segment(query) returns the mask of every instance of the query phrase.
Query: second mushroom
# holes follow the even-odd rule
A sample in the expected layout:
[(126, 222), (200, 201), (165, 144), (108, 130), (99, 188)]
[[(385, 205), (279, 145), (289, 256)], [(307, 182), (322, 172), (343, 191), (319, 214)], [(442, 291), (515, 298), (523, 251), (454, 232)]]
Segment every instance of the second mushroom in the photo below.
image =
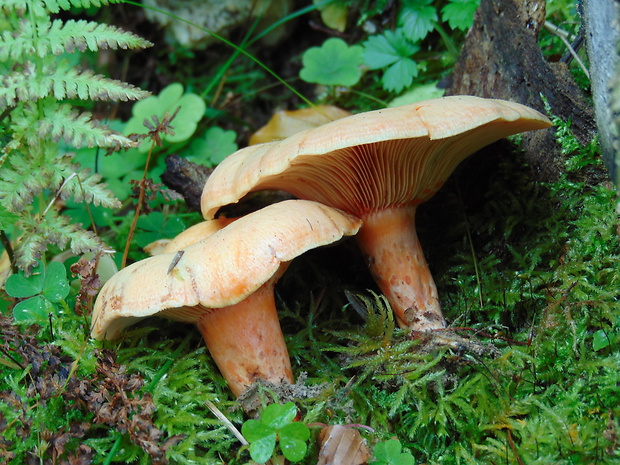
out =
[(141, 319), (154, 315), (197, 325), (215, 362), (236, 397), (260, 378), (277, 384), (283, 381), (293, 382), (291, 366), (275, 306), (274, 285), (292, 260), (310, 249), (329, 244), (358, 232), (361, 221), (351, 215), (315, 202), (300, 200), (290, 200), (271, 205), (234, 221), (224, 220), (216, 225), (201, 223), (168, 245), (165, 252), (137, 262), (120, 271), (105, 284), (98, 296), (93, 310), (91, 334), (95, 339), (113, 339), (118, 337), (124, 328)]
[(437, 291), (415, 230), (415, 217), (417, 206), (434, 195), (461, 161), (484, 146), (512, 134), (549, 127), (550, 120), (535, 110), (513, 102), (466, 96), (458, 96), (430, 100), (408, 105), (352, 115), (296, 134), (282, 141), (259, 144), (242, 149), (226, 158), (212, 173), (205, 186), (202, 196), (202, 211), (205, 218), (213, 218), (221, 206), (237, 202), (249, 192), (264, 189), (278, 189), (287, 191), (299, 198), (313, 200), (348, 212), (362, 219), (363, 223), (356, 240), (378, 285), (389, 301), (400, 326), (416, 331), (426, 331), (444, 328), (446, 324), (440, 308)]

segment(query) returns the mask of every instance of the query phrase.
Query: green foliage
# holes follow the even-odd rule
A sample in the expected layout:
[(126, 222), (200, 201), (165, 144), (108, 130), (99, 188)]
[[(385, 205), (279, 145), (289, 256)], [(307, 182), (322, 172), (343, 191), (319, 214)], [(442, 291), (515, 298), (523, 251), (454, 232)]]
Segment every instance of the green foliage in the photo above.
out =
[(59, 262), (52, 262), (46, 266), (40, 262), (33, 270), (31, 275), (26, 278), (22, 272), (10, 276), (5, 284), (5, 290), (11, 296), (23, 300), (13, 307), (13, 315), (16, 322), (22, 324), (32, 324), (47, 325), (50, 315), (57, 315), (62, 304), (66, 307), (65, 300), (69, 292), (69, 286), (65, 266)]
[(378, 443), (374, 446), (373, 455), (376, 460), (369, 462), (369, 465), (415, 465), (415, 458), (408, 452), (402, 452), (402, 445), (398, 439), (390, 439), (390, 440)]
[(479, 0), (451, 0), (441, 8), (441, 12), (442, 20), (448, 23), (451, 29), (459, 29), (466, 32), (472, 25), (475, 11), (479, 4)]
[(265, 463), (273, 456), (277, 440), (279, 442), (281, 451), (286, 459), (293, 462), (297, 462), (303, 459), (307, 450), (307, 441), (310, 436), (309, 428), (302, 423), (293, 421), (297, 414), (297, 408), (293, 402), (289, 402), (283, 405), (273, 404), (266, 407), (258, 420), (250, 419), (243, 423), (241, 432), (250, 444), (250, 454), (253, 460), (259, 463)]
[(398, 27), (394, 30), (386, 30), (381, 34), (377, 34), (370, 37), (363, 43), (364, 49), (363, 58), (366, 65), (372, 70), (384, 69), (381, 81), (383, 89), (392, 92), (399, 93), (404, 89), (410, 87), (414, 79), (418, 76), (419, 70), (426, 67), (426, 60), (423, 58), (417, 62), (410, 57), (415, 54), (420, 54), (422, 40), (427, 41), (434, 30), (440, 35), (449, 56), (445, 55), (447, 64), (455, 60), (457, 51), (453, 41), (442, 28), (442, 22), (448, 24), (450, 28), (465, 31), (473, 24), (473, 16), (479, 2), (478, 0), (453, 0), (442, 2), (440, 22), (439, 6), (430, 0), (412, 0), (402, 2), (398, 15)]
[[(305, 422), (367, 424), (375, 433), (362, 433), (374, 447), (375, 462), (442, 464), (488, 463), (529, 464), (617, 463), (619, 459), (620, 324), (618, 309), (620, 250), (616, 193), (587, 175), (601, 166), (596, 146), (580, 147), (566, 123), (553, 119), (566, 159), (566, 173), (555, 183), (534, 183), (517, 150), (502, 154), (500, 162), (478, 179), (467, 169), (458, 181), (464, 193), (470, 181), (477, 184), (473, 201), (449, 183), (435, 197), (441, 208), (419, 212), (419, 231), (432, 265), (444, 311), (453, 329), (436, 337), (459, 335), (478, 344), (437, 346), (398, 329), (384, 297), (362, 290), (372, 286), (365, 267), (349, 241), (332, 248), (325, 259), (320, 250), (294, 261), (277, 286), (278, 306), (295, 374), (309, 373), (294, 393), (306, 393), (294, 401), (305, 411)], [(209, 400), (237, 427), (245, 416), (228, 391), (197, 331), (185, 324), (148, 321), (131, 328), (120, 342), (97, 343), (88, 338), (88, 319), (71, 312), (77, 283), (73, 282), (66, 295), (67, 273), (54, 263), (33, 268), (33, 274), (18, 273), (6, 283), (12, 301), (0, 303), (3, 312), (20, 314), (20, 305), (32, 298), (49, 303), (34, 315), (45, 331), (19, 324), (23, 337), (0, 314), (0, 454), (10, 465), (28, 463), (198, 463), (239, 465), (247, 462), (247, 455), (227, 426), (204, 405)], [(124, 122), (112, 121), (110, 133), (46, 91), (40, 79), (33, 86), (48, 97), (7, 108), (2, 123), (2, 142), (17, 146), (0, 161), (3, 179), (6, 168), (23, 173), (17, 182), (3, 184), (12, 208), (0, 207), (0, 229), (11, 231), (18, 222), (13, 240), (25, 229), (72, 236), (71, 224), (93, 220), (108, 242), (118, 248), (130, 230), (131, 215), (113, 217), (102, 201), (87, 212), (79, 201), (98, 201), (100, 186), (77, 169), (77, 161), (100, 174), (127, 199), (130, 179), (142, 176), (146, 154), (134, 149), (104, 157), (98, 147), (123, 142)], [(413, 31), (423, 31), (432, 15), (437, 18), (420, 43), (407, 38), (402, 50), (387, 43), (385, 57), (397, 60), (364, 74), (359, 82), (372, 98), (390, 100), (380, 93), (382, 73), (399, 60), (414, 58), (419, 74), (408, 87), (412, 101), (436, 95), (434, 84), (447, 69), (449, 54), (441, 27), (458, 28), (448, 37), (459, 41), (467, 4), (443, 1), (427, 2), (362, 2), (365, 12), (349, 1), (349, 8), (367, 19), (393, 4), (400, 24), (389, 34), (380, 31), (367, 41), (385, 46), (389, 35), (404, 34), (407, 19)], [(262, 461), (286, 451), (302, 463), (316, 463), (316, 452), (299, 422), (289, 420), (294, 409), (280, 405), (246, 431)], [(237, 126), (235, 101), (207, 110), (210, 130), (198, 125), (190, 138), (177, 142), (164, 139), (162, 154), (171, 149), (213, 165), (234, 147), (235, 133), (221, 129)], [(177, 232), (200, 219), (158, 202), (159, 210), (140, 217), (134, 240), (139, 245)], [(39, 129), (76, 168), (55, 174), (34, 169), (12, 154), (39, 141)], [(222, 82), (222, 94), (243, 98), (243, 112), (262, 84), (260, 73), (236, 62)], [(37, 180), (28, 174), (55, 176), (62, 188), (64, 212), (72, 221), (24, 221), (20, 208), (45, 213), (59, 188), (30, 193)], [(181, 62), (164, 82), (182, 82), (185, 88), (198, 89), (206, 74), (193, 77)], [(92, 36), (104, 33), (92, 26), (76, 38), (75, 50), (91, 50)], [(44, 30), (58, 38), (78, 27), (55, 25)], [(570, 1), (547, 2), (557, 19)], [(57, 3), (47, 1), (3, 3), (40, 8)], [(101, 356), (100, 347), (112, 348), (117, 355), (116, 364)], [(16, 30), (18, 21), (7, 15), (0, 23)], [(347, 108), (360, 110), (351, 88)], [(52, 54), (55, 46), (43, 42), (39, 49)], [(344, 250), (351, 253), (344, 261), (333, 258)], [(160, 58), (158, 73), (170, 71)], [(176, 53), (162, 47), (159, 57)], [(419, 47), (413, 56), (399, 52)], [(69, 152), (81, 146), (75, 159)], [(55, 204), (45, 214), (56, 214)]]
[(411, 42), (415, 43), (425, 38), (429, 32), (433, 30), (439, 18), (436, 8), (432, 4), (434, 0), (405, 0), (399, 13), (398, 18), (398, 23), (403, 29), (405, 35)]
[(359, 80), (361, 76), (361, 72), (359, 68), (362, 63), (362, 47), (358, 45), (349, 46), (342, 39), (336, 38), (329, 38), (323, 43), (321, 47), (312, 47), (306, 50), (302, 56), (303, 66), (300, 72), (300, 78), (307, 82), (316, 83), (331, 86), (343, 86), (347, 87), (355, 85)]
[[(172, 125), (173, 133), (161, 135), (162, 143), (168, 145), (172, 143), (183, 142), (190, 138), (196, 130), (198, 123), (205, 114), (206, 105), (201, 97), (191, 92), (185, 93), (181, 83), (172, 83), (162, 90), (157, 96), (153, 95), (133, 105), (132, 110), (132, 116), (125, 126), (123, 133), (127, 136), (131, 134), (146, 134), (148, 130), (144, 125), (144, 121), (156, 116), (161, 121), (166, 114), (172, 114), (180, 107)], [(139, 145), (140, 152), (145, 153), (150, 149), (150, 143), (146, 141)]]
[(215, 126), (209, 128), (202, 137), (194, 138), (183, 154), (185, 158), (193, 162), (207, 166), (215, 166), (225, 159), (224, 158), (238, 150), (238, 144), (235, 142), (237, 135), (233, 130), (225, 130), (219, 127)]
[(395, 31), (386, 30), (383, 35), (372, 36), (363, 44), (364, 48), (363, 56), (364, 62), (368, 65), (371, 70), (386, 68), (382, 77), (383, 88), (389, 91), (400, 92), (406, 87), (410, 86), (414, 77), (418, 75), (418, 69), (416, 63), (409, 57), (419, 51), (420, 47), (406, 39), (403, 29), (398, 29)]
[(38, 1), (13, 3), (5, 0), (0, 5), (7, 16), (0, 32), (0, 59), (9, 70), (1, 79), (0, 108), (6, 118), (2, 131), (3, 146), (0, 161), (0, 196), (2, 216), (13, 214), (19, 218), (10, 229), (13, 242), (15, 265), (24, 270), (31, 269), (50, 243), (64, 249), (69, 243), (72, 252), (79, 253), (100, 248), (100, 240), (93, 234), (84, 230), (53, 208), (57, 200), (71, 198), (77, 202), (116, 209), (120, 204), (100, 181), (101, 177), (75, 164), (72, 153), (61, 148), (60, 142), (76, 148), (91, 147), (119, 148), (134, 145), (131, 141), (95, 121), (89, 113), (75, 111), (64, 99), (95, 100), (132, 100), (144, 97), (146, 93), (128, 84), (112, 80), (71, 65), (64, 55), (90, 50), (145, 47), (151, 44), (120, 29), (91, 22), (53, 19), (49, 15), (76, 6), (102, 5), (108, 2), (74, 1), (70, 2)]

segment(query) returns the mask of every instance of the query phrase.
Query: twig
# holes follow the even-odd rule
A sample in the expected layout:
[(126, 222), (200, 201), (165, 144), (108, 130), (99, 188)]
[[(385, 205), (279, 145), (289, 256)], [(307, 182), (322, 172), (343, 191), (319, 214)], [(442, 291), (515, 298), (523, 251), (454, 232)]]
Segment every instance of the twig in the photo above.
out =
[(205, 400), (205, 402), (210, 411), (220, 420), (225, 424), (225, 425), (242, 444), (243, 445), (249, 445), (249, 442), (245, 439), (241, 433), (215, 405), (210, 400)]
[(583, 62), (578, 55), (570, 43), (567, 38), (569, 34), (565, 31), (557, 26), (548, 21), (545, 21), (544, 25), (547, 30), (554, 35), (560, 38), (567, 48), (570, 53), (582, 69), (587, 78), (590, 79), (589, 73)]

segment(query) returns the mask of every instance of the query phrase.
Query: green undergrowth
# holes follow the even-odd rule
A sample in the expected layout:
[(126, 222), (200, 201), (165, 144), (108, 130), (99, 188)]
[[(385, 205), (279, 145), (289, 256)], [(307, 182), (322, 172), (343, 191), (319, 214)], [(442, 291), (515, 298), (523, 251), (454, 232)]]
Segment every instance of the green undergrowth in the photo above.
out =
[[(381, 464), (411, 454), (417, 463), (548, 464), (617, 463), (620, 394), (619, 302), (620, 260), (619, 225), (613, 188), (589, 175), (601, 165), (596, 146), (580, 148), (567, 126), (557, 120), (558, 136), (566, 155), (565, 172), (556, 183), (537, 183), (514, 145), (499, 145), (504, 155), (482, 174), (475, 174), (475, 157), (463, 166), (435, 198), (419, 208), (418, 227), (451, 329), (438, 338), (413, 339), (396, 327), (386, 300), (377, 293), (352, 240), (325, 250), (315, 250), (295, 261), (276, 287), (281, 320), (298, 385), (291, 390), (302, 420), (312, 432), (303, 464), (317, 463), (319, 424), (365, 425), (360, 431)], [(250, 460), (250, 447), (241, 445), (229, 425), (241, 430), (246, 417), (219, 374), (198, 332), (190, 326), (152, 318), (132, 327), (120, 341), (101, 343), (90, 340), (88, 310), (98, 286), (93, 271), (96, 260), (76, 262), (52, 246), (33, 275), (15, 274), (0, 303), (0, 463), (153, 464), (247, 464)], [(176, 151), (190, 158), (210, 147), (214, 150), (201, 163), (213, 164), (237, 146), (236, 134), (228, 130), (235, 115), (213, 105), (218, 99), (205, 90), (219, 88), (245, 102), (254, 99), (266, 76), (233, 60), (210, 68), (208, 78), (185, 75), (194, 69), (186, 66), (133, 110), (135, 127), (165, 100), (171, 112), (181, 100), (192, 103), (177, 114), (176, 123), (188, 130), (183, 139), (166, 137), (153, 154), (151, 174), (162, 171), (164, 155)], [(108, 246), (122, 251), (132, 226), (135, 190), (129, 179), (141, 178), (147, 151), (138, 148), (106, 158), (100, 150), (75, 144), (75, 159), (99, 173), (122, 202), (120, 211), (92, 206), (89, 212), (67, 197), (63, 212), (86, 229), (95, 225)], [(381, 51), (383, 60), (362, 76), (359, 88), (374, 92), (374, 100), (352, 92), (326, 94), (329, 101), (358, 110), (396, 96), (386, 90), (392, 66), (412, 69), (434, 54), (430, 47), (417, 57), (419, 43), (401, 35), (415, 23), (415, 5), (449, 23), (442, 7), (476, 2), (452, 0), (448, 2), (404, 2), (397, 19), (400, 32), (380, 31), (364, 45), (367, 53)], [(158, 238), (171, 237), (200, 219), (163, 195), (160, 186), (145, 186), (148, 207), (137, 220), (129, 261), (144, 257), (141, 247)], [(292, 396), (261, 385), (256, 398), (263, 407), (272, 400), (285, 406)], [(441, 24), (426, 21), (430, 42), (439, 41)], [(129, 123), (113, 120), (109, 125), (127, 136)], [(440, 66), (430, 62), (419, 68), (421, 84), (428, 69)], [(52, 148), (68, 150), (59, 139)], [(64, 266), (46, 259), (55, 255)], [(430, 78), (433, 89), (439, 71)], [(55, 188), (43, 193), (54, 198)]]
[[(396, 327), (384, 298), (365, 288), (363, 263), (357, 259), (351, 242), (345, 242), (328, 253), (349, 257), (332, 268), (321, 250), (295, 261), (278, 286), (279, 307), (295, 374), (306, 373), (305, 385), (317, 388), (318, 395), (296, 399), (303, 421), (311, 426), (312, 436), (306, 458), (299, 463), (316, 463), (318, 428), (312, 424), (361, 424), (374, 430), (361, 432), (371, 446), (395, 437), (418, 463), (512, 463), (545, 464), (618, 463), (618, 449), (620, 365), (618, 296), (620, 252), (614, 190), (607, 184), (592, 184), (583, 176), (598, 160), (588, 148), (567, 153), (567, 171), (557, 183), (536, 184), (516, 152), (501, 159), (476, 203), (464, 197), (462, 174), (438, 196), (454, 221), (440, 224), (445, 233), (430, 240), (442, 217), (422, 212), (421, 236), (435, 272), (445, 314), (460, 336), (479, 341), (478, 351), (465, 344), (439, 348), (430, 346), (428, 341), (409, 338)], [(211, 403), (239, 430), (245, 418), (217, 372), (197, 332), (187, 326), (151, 319), (137, 326), (116, 343), (96, 344), (87, 338), (88, 320), (62, 311), (31, 340), (13, 334), (0, 355), (3, 385), (0, 403), (1, 451), (11, 465), (28, 459), (75, 456), (86, 446), (94, 463), (249, 463), (249, 452), (207, 405)], [(39, 344), (45, 349), (28, 359), (27, 347)], [(569, 131), (560, 132), (565, 147), (574, 147)], [(271, 391), (265, 394), (282, 403), (288, 400)], [(75, 289), (67, 297), (70, 308)]]

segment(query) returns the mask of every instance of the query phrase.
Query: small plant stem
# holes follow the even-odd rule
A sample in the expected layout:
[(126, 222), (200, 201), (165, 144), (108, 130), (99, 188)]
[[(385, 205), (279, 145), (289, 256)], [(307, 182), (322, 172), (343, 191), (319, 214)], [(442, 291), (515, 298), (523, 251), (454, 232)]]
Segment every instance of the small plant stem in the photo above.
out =
[(111, 464), (116, 453), (119, 449), (121, 445), (122, 438), (122, 434), (118, 433), (115, 441), (110, 450), (103, 463), (103, 465), (109, 465)]
[(388, 107), (388, 102), (385, 101), (377, 98), (367, 93), (359, 91), (352, 89), (348, 89), (348, 92), (366, 98), (370, 100), (378, 103), (384, 107)]
[(187, 346), (192, 336), (190, 332), (173, 353), (171, 357), (158, 371), (150, 382), (144, 387), (144, 391), (152, 393), (158, 383), (164, 376), (168, 371), (173, 363), (174, 363), (181, 353)]
[(125, 267), (131, 243), (140, 214), (142, 204), (144, 200), (145, 194), (145, 187), (148, 170), (151, 156), (154, 147), (154, 143), (152, 143), (148, 153), (147, 159), (145, 165), (143, 176), (140, 185), (140, 189), (136, 209), (132, 223), (128, 234), (124, 251), (121, 264), (121, 269)]
[(455, 59), (459, 56), (459, 51), (451, 37), (447, 33), (439, 23), (435, 22), (434, 24), (435, 30), (439, 33), (446, 48), (449, 54)]
[(478, 286), (478, 290), (480, 309), (482, 309), (484, 305), (484, 301), (482, 291), (482, 287), (479, 270), (477, 259), (474, 247), (469, 224), (466, 210), (463, 202), (461, 193), (460, 189), (457, 183), (457, 190), (459, 201), (463, 215), (470, 251), (474, 267), (476, 277), (476, 281)]
[(221, 91), (225, 82), (225, 77), (228, 70), (243, 48), (249, 44), (248, 42), (260, 19), (258, 17), (252, 24), (247, 33), (244, 37), (238, 49), (235, 49), (233, 53), (229, 58), (218, 70), (200, 96), (205, 98), (211, 91), (218, 81), (219, 84), (211, 101), (211, 106), (214, 106), (221, 93)]
[(157, 8), (148, 6), (129, 0), (123, 0), (124, 3), (152, 10), (168, 16), (178, 21), (188, 24), (212, 35), (214, 38), (231, 47), (248, 58), (253, 61), (273, 77), (279, 81), (305, 103), (310, 106), (315, 106), (312, 102), (289, 84), (274, 71), (247, 51), (231, 42), (213, 31), (197, 26), (190, 21), (169, 13)]
[(575, 60), (578, 64), (584, 73), (587, 78), (590, 79), (590, 75), (588, 70), (579, 56), (570, 43), (567, 39), (569, 34), (565, 31), (557, 26), (548, 21), (545, 21), (544, 26), (550, 33), (558, 37), (564, 43), (568, 50), (570, 54)]
[(57, 191), (53, 199), (49, 202), (47, 206), (41, 215), (41, 220), (47, 214), (50, 209), (59, 198), (64, 188), (70, 180), (77, 176), (77, 173), (73, 172), (68, 178), (66, 178), (60, 187)]
[(224, 424), (232, 433), (244, 446), (249, 444), (242, 434), (232, 423), (217, 407), (214, 403), (208, 400), (205, 400), (205, 403), (209, 409), (218, 419), (224, 423)]

